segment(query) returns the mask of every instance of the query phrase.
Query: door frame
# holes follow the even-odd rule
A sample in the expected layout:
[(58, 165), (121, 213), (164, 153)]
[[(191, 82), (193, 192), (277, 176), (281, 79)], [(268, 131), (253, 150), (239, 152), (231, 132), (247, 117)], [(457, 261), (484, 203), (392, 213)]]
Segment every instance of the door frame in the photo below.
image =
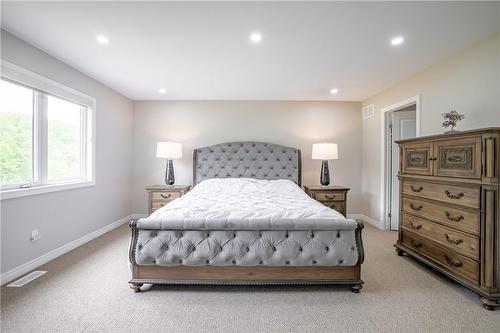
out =
[(419, 94), (409, 98), (388, 106), (381, 108), (381, 167), (380, 178), (381, 180), (380, 187), (382, 195), (380, 205), (380, 210), (382, 213), (382, 224), (385, 230), (390, 230), (390, 220), (388, 216), (390, 205), (389, 194), (391, 190), (389, 187), (391, 183), (390, 181), (391, 177), (388, 166), (389, 161), (388, 146), (387, 138), (388, 134), (387, 128), (388, 126), (386, 118), (387, 112), (395, 111), (410, 105), (415, 104), (416, 112), (416, 137), (420, 137), (421, 99), (421, 95)]

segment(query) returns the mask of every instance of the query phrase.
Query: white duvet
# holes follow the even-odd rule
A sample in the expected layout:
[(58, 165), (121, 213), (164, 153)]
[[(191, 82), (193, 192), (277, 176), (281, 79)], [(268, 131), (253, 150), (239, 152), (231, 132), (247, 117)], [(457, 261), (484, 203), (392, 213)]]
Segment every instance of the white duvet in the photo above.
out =
[(323, 205), (310, 197), (299, 187), (290, 180), (261, 180), (245, 178), (226, 178), (224, 179), (210, 179), (202, 181), (186, 194), (157, 210), (147, 218), (140, 219), (137, 224), (140, 229), (197, 229), (210, 230), (219, 229), (252, 230), (351, 230), (356, 228), (357, 224), (354, 220), (344, 218), (340, 213)]

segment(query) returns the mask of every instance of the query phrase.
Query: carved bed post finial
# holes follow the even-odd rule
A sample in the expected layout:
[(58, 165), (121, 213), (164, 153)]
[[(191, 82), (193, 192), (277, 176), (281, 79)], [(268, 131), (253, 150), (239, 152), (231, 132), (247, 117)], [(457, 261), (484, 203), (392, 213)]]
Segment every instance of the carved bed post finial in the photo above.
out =
[(357, 254), (359, 255), (358, 262), (359, 265), (363, 263), (364, 261), (364, 250), (362, 238), (362, 230), (364, 227), (364, 223), (356, 220), (357, 224), (357, 227), (355, 231), (355, 238), (359, 253)]
[(135, 256), (135, 247), (137, 242), (138, 236), (139, 231), (137, 227), (137, 220), (134, 219), (129, 222), (129, 227), (131, 228), (132, 234), (129, 246), (129, 260), (132, 266), (136, 265)]

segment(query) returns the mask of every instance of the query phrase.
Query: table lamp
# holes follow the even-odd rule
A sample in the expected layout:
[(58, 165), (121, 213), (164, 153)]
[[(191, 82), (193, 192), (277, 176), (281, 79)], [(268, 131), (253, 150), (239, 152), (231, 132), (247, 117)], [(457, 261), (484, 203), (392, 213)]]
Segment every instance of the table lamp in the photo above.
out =
[(157, 158), (166, 158), (167, 160), (166, 164), (165, 181), (166, 185), (173, 185), (175, 181), (174, 171), (173, 164), (173, 159), (178, 159), (182, 158), (182, 146), (180, 143), (170, 142), (157, 142), (157, 152), (156, 154)]
[(336, 143), (316, 143), (318, 144), (313, 144), (312, 149), (312, 159), (322, 160), (322, 164), (320, 180), (321, 185), (326, 186), (330, 185), (330, 175), (329, 171), (328, 160), (338, 159), (338, 148)]

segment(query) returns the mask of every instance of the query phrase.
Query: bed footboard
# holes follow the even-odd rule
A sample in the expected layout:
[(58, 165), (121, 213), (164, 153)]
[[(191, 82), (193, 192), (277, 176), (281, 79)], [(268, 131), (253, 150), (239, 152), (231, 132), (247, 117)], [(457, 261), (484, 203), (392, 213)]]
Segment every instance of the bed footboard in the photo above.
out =
[(364, 252), (361, 232), (363, 228), (363, 223), (359, 222), (355, 232), (355, 240), (358, 254), (357, 261), (354, 265), (346, 266), (249, 266), (189, 266), (181, 265), (173, 266), (141, 265), (137, 264), (135, 254), (139, 233), (135, 219), (129, 223), (132, 233), (129, 249), (129, 260), (131, 264), (132, 278), (129, 282), (132, 289), (136, 292), (140, 291), (140, 287), (144, 284), (217, 284), (240, 285), (279, 285), (286, 284), (290, 285), (307, 284), (329, 284), (350, 285), (353, 292), (358, 293), (362, 287), (363, 281), (361, 277), (361, 265), (364, 260)]

